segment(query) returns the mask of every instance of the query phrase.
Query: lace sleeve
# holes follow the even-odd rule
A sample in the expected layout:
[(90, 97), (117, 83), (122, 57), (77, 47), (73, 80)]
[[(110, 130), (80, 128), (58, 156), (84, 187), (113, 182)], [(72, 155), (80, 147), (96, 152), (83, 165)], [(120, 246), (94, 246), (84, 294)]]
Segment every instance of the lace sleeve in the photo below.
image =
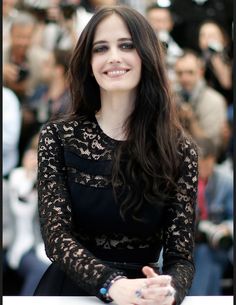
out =
[(176, 290), (176, 305), (181, 304), (191, 285), (194, 272), (193, 254), (195, 225), (195, 210), (197, 190), (198, 172), (198, 161), (197, 150), (187, 139), (183, 146), (183, 152), (182, 150), (183, 159), (180, 176), (177, 183), (177, 191), (175, 197), (176, 198), (168, 207), (166, 211), (166, 218), (163, 238), (164, 242), (163, 255), (163, 273), (171, 275), (173, 279), (173, 285)]
[(47, 124), (42, 130), (40, 135), (38, 153), (38, 183), (39, 205), (39, 211), (41, 230), (44, 241), (47, 254), (51, 261), (57, 262), (64, 271), (83, 289), (87, 291), (92, 295), (97, 295), (100, 299), (99, 290), (103, 284), (109, 278), (116, 275), (118, 270), (113, 269), (105, 265), (97, 259), (76, 240), (73, 236), (71, 220), (72, 218), (71, 211), (70, 196), (67, 188), (66, 179), (66, 174), (63, 155), (63, 147), (57, 128), (56, 124)]

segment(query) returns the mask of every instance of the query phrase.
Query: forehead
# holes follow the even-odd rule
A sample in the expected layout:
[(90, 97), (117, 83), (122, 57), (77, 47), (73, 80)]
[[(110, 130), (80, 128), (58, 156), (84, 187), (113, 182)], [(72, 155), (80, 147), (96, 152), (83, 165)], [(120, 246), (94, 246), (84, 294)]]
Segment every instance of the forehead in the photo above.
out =
[(210, 24), (207, 24), (203, 25), (200, 31), (201, 33), (214, 34), (220, 34), (221, 36), (221, 32), (219, 28), (216, 24), (208, 23)]
[(131, 36), (127, 26), (123, 20), (120, 16), (114, 13), (109, 16), (103, 19), (97, 26), (96, 31), (95, 29), (94, 41), (101, 40), (107, 41), (108, 40), (113, 40), (121, 38), (130, 38)]
[(167, 9), (162, 9), (157, 8), (150, 10), (148, 13), (149, 16), (160, 18), (171, 18), (171, 14), (170, 13)]
[(187, 55), (182, 58), (178, 59), (176, 63), (176, 67), (186, 67), (190, 69), (197, 68), (199, 67), (199, 62), (197, 58), (195, 56), (191, 55)]
[(30, 24), (15, 24), (13, 25), (11, 30), (12, 34), (18, 35), (22, 33), (22, 34), (26, 34), (31, 35), (34, 29), (34, 25)]

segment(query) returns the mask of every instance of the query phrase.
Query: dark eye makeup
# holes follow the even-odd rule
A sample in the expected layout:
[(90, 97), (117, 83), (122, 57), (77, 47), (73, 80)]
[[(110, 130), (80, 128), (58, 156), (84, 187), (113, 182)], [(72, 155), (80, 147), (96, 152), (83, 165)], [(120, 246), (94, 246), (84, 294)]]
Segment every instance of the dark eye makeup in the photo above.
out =
[[(92, 52), (95, 53), (102, 53), (108, 50), (109, 49), (109, 45), (105, 44), (99, 44), (95, 46), (94, 45)], [(133, 42), (121, 42), (123, 43), (119, 43), (118, 47), (123, 50), (130, 50), (134, 49), (134, 45)]]

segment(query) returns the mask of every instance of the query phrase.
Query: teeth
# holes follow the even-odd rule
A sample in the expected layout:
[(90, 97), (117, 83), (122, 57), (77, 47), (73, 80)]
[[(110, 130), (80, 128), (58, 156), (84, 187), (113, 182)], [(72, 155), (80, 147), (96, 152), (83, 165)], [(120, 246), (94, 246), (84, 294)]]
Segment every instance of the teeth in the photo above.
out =
[(126, 73), (126, 70), (114, 70), (116, 71), (111, 71), (107, 72), (108, 75), (113, 76), (118, 75), (122, 75)]

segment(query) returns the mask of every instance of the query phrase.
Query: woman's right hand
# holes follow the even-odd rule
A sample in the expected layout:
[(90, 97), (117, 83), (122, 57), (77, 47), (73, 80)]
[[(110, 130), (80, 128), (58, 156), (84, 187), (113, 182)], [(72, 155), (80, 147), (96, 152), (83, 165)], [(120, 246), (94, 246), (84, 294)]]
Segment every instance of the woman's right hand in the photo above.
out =
[[(159, 304), (163, 304), (163, 296), (167, 305), (171, 305), (173, 302), (173, 294), (171, 300), (168, 296), (168, 300), (166, 300), (165, 296), (168, 291), (173, 288), (170, 286), (171, 278), (170, 276), (161, 275), (161, 276), (149, 272), (148, 267), (144, 267), (144, 273), (148, 278), (128, 279), (123, 278), (118, 280), (110, 287), (109, 292), (110, 297), (112, 298), (117, 305), (135, 305), (133, 304), (142, 305), (146, 304), (148, 305)], [(145, 268), (147, 269), (145, 273)]]
[(126, 279), (122, 278), (114, 282), (114, 284), (110, 287), (109, 291), (109, 295), (114, 301), (117, 305), (132, 305), (137, 303), (138, 296), (136, 295), (136, 291), (137, 291), (145, 287), (147, 287), (147, 279), (143, 278), (144, 279)]

